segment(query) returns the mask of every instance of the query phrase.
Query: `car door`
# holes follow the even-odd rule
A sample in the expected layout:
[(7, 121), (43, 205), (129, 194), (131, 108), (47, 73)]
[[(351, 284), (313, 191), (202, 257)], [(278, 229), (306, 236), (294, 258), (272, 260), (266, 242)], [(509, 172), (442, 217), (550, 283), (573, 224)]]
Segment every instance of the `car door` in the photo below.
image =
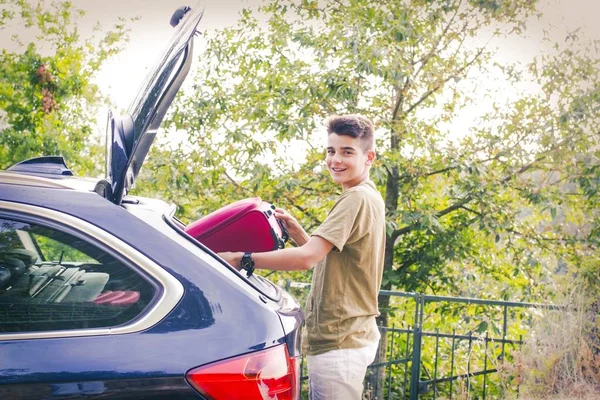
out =
[(182, 397), (197, 396), (181, 378), (171, 376), (161, 368), (161, 360), (152, 357), (152, 347), (158, 338), (147, 335), (144, 339), (137, 334), (154, 325), (174, 307), (183, 295), (178, 282), (136, 251), (108, 234), (81, 220), (55, 211), (16, 205), (13, 210), (0, 210), (0, 399), (78, 398), (100, 396), (104, 398)]

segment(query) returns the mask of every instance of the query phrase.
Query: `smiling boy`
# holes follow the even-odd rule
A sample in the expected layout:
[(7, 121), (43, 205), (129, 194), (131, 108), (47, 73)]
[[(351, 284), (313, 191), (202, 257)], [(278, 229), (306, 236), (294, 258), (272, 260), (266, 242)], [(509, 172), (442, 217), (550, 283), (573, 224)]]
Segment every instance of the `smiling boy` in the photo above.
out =
[(305, 306), (306, 328), (303, 334), (303, 352), (307, 355), (310, 399), (361, 399), (366, 368), (375, 358), (380, 337), (375, 319), (378, 314), (378, 296), (383, 272), (385, 239), (385, 207), (382, 197), (369, 177), (369, 171), (375, 159), (373, 123), (360, 115), (331, 116), (326, 122), (328, 137), (326, 163), (333, 181), (344, 188), (324, 221), (310, 237), (293, 216), (281, 209), (276, 209), (276, 216), (286, 223), (290, 236), (298, 247), (263, 253), (219, 253), (221, 257), (239, 270), (243, 266), (274, 270), (308, 270), (314, 266), (311, 289)]

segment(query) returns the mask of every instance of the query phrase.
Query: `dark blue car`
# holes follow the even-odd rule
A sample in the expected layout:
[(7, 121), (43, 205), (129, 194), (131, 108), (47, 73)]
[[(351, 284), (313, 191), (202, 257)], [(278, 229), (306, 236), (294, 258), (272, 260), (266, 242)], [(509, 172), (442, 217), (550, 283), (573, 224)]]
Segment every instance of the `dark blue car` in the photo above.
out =
[(25, 161), (0, 173), (0, 399), (72, 399), (83, 398), (120, 399), (298, 399), (299, 382), (299, 340), (303, 314), (297, 302), (283, 290), (260, 276), (241, 274), (184, 232), (184, 225), (174, 217), (175, 207), (158, 200), (128, 195), (165, 114), (191, 66), (193, 41), (203, 9), (184, 7), (173, 14), (174, 37), (125, 115), (109, 115), (107, 149), (107, 177), (101, 181), (74, 177), (60, 157), (43, 157)]

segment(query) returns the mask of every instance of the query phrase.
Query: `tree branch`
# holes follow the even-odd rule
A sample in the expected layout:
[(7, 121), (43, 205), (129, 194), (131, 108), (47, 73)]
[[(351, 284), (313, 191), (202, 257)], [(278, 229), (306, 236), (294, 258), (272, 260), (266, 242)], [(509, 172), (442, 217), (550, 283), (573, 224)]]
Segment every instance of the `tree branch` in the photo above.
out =
[(249, 191), (238, 183), (230, 176), (226, 170), (223, 171), (223, 172), (227, 179), (237, 188), (241, 190), (244, 194), (248, 194), (249, 192)]
[[(416, 78), (419, 74), (432, 58), (434, 54), (438, 54), (446, 48), (452, 41), (448, 40), (448, 41), (445, 45), (438, 49), (438, 47), (442, 40), (446, 35), (453, 23), (458, 13), (459, 8), (462, 4), (462, 0), (461, 0), (454, 13), (446, 25), (429, 52), (419, 60), (414, 63), (422, 63), (414, 74)], [(462, 30), (464, 31), (470, 22), (470, 21), (465, 24)]]
[[(435, 213), (435, 218), (440, 218), (452, 212), (462, 208), (476, 198), (476, 196), (470, 193), (468, 196), (452, 205)], [(515, 177), (524, 173), (549, 156), (545, 154), (534, 160), (530, 163), (522, 167), (514, 173), (510, 174), (499, 181), (502, 185)], [(417, 229), (417, 223), (415, 223), (393, 231), (391, 236), (394, 242), (402, 235)]]
[[(470, 195), (462, 200), (444, 209), (437, 212), (434, 216), (438, 218), (442, 217), (460, 208), (474, 199), (474, 196)], [(415, 222), (414, 224), (408, 225), (402, 228), (395, 230), (391, 235), (394, 241), (400, 236), (416, 229), (417, 225)]]
[(295, 208), (301, 212), (305, 215), (308, 216), (311, 221), (316, 225), (320, 225), (322, 221), (321, 221), (313, 215), (310, 213), (303, 207), (297, 204), (293, 201), (287, 196), (285, 196), (286, 201)]
[(480, 48), (473, 58), (469, 61), (454, 74), (450, 74), (444, 79), (440, 81), (431, 89), (426, 92), (414, 103), (406, 110), (405, 115), (410, 113), (430, 96), (437, 91), (444, 85), (449, 81), (454, 78), (458, 75), (463, 73), (465, 70), (473, 65), (483, 53), (484, 48)]

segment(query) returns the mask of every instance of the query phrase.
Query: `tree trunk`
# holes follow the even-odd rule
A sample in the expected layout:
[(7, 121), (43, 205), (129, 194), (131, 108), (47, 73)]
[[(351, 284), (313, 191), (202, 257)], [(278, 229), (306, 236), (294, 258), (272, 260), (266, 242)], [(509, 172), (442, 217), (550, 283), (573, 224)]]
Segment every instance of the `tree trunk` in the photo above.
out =
[[(366, 377), (367, 399), (372, 400), (376, 399), (380, 400), (384, 399), (384, 393), (386, 373), (386, 366), (380, 366), (369, 371)], [(387, 360), (387, 355), (388, 339), (385, 330), (382, 330), (380, 345), (374, 363), (385, 363)], [(387, 312), (383, 311), (377, 319), (378, 326), (385, 328), (388, 324), (388, 316)], [(389, 307), (389, 296), (379, 296), (379, 306), (381, 310), (385, 310)], [(390, 286), (386, 284), (382, 289), (389, 290), (386, 286)]]
[[(366, 398), (370, 400), (380, 400), (384, 399), (384, 391), (386, 371), (386, 367), (384, 366), (369, 371), (366, 378), (367, 395)], [(386, 210), (392, 212), (396, 210), (399, 197), (398, 184), (398, 180), (399, 174), (398, 167), (393, 167), (389, 169), (386, 185), (386, 194), (385, 198)], [(386, 239), (386, 244), (384, 264), (384, 277), (388, 272), (393, 270), (394, 243), (395, 239), (392, 235), (388, 235)], [(377, 322), (380, 327), (384, 328), (388, 326), (388, 313), (390, 301), (390, 297), (379, 295), (379, 308), (381, 315), (377, 318)], [(385, 363), (387, 359), (388, 340), (386, 331), (382, 330), (380, 344), (375, 363)], [(381, 286), (383, 290), (392, 290), (392, 285), (391, 280), (387, 283)]]

